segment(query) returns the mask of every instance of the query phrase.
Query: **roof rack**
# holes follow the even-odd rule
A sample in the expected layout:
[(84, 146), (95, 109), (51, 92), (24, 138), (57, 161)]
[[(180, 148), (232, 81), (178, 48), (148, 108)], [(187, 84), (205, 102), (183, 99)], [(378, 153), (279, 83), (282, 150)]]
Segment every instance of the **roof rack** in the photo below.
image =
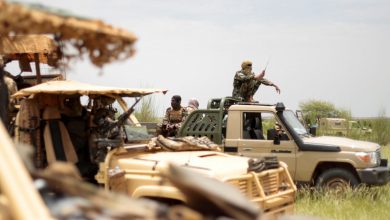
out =
[(255, 102), (239, 102), (236, 104), (241, 105), (254, 105), (269, 106), (275, 106), (276, 104), (259, 103), (258, 101), (253, 101)]

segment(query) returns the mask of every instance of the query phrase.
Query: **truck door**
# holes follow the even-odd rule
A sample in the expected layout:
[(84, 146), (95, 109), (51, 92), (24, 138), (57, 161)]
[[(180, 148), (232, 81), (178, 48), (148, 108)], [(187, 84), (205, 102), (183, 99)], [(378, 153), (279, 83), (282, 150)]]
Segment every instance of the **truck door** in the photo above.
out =
[[(241, 137), (238, 141), (238, 153), (241, 155), (256, 158), (267, 156), (277, 156), (279, 160), (284, 162), (288, 165), (289, 171), (293, 179), (295, 177), (296, 163), (296, 154), (298, 148), (291, 136), (280, 122), (277, 117), (273, 112), (259, 111), (248, 111), (246, 112), (242, 112), (241, 119)], [(279, 141), (274, 141), (276, 136)]]

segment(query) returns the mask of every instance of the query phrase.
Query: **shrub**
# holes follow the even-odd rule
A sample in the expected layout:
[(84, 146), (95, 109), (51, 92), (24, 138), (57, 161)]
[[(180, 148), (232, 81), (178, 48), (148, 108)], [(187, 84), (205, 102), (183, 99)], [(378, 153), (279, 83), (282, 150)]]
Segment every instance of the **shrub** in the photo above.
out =
[(157, 107), (154, 100), (153, 96), (149, 96), (142, 99), (140, 107), (136, 109), (135, 113), (134, 113), (137, 118), (140, 122), (158, 122), (159, 120), (158, 116), (157, 115)]
[(377, 119), (373, 122), (373, 133), (372, 137), (373, 141), (374, 141), (382, 145), (385, 145), (389, 143), (390, 141), (390, 120), (385, 117), (385, 112), (386, 111), (382, 110), (379, 115)]

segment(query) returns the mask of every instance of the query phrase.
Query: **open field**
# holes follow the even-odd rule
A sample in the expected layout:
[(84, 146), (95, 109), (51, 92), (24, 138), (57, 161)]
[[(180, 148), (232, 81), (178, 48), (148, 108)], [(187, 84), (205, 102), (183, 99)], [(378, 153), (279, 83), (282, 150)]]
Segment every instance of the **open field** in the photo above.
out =
[[(322, 217), (326, 219), (348, 220), (352, 219), (357, 220), (376, 219), (381, 220), (390, 219), (390, 183), (385, 186), (377, 187), (363, 187), (353, 190), (351, 189), (341, 193), (329, 192), (311, 191), (308, 189), (300, 189), (297, 196), (295, 211), (296, 215), (304, 215)], [(390, 159), (390, 144), (389, 144), (382, 148), (382, 157)]]

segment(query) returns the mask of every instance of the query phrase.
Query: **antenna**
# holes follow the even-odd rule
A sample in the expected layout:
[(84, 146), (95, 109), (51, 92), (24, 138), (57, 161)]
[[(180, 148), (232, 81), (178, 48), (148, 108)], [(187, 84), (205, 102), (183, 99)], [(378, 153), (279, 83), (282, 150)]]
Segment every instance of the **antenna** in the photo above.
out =
[(268, 57), (264, 70), (265, 72), (267, 68), (270, 60), (270, 57)]

